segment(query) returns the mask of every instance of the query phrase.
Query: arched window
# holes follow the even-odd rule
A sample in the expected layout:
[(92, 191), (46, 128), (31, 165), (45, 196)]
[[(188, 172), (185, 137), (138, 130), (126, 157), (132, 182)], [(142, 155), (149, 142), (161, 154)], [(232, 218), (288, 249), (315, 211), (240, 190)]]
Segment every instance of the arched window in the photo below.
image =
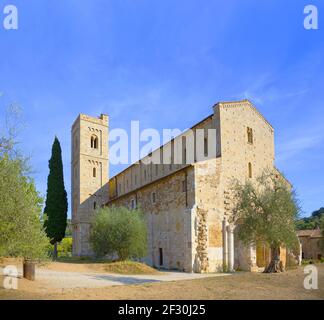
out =
[(93, 177), (96, 177), (96, 168), (94, 166), (93, 171)]
[(253, 132), (252, 128), (247, 127), (247, 131), (248, 143), (253, 144)]
[(252, 165), (249, 161), (248, 166), (248, 174), (249, 178), (252, 178)]
[(94, 135), (92, 135), (91, 138), (91, 148), (98, 149), (98, 137)]

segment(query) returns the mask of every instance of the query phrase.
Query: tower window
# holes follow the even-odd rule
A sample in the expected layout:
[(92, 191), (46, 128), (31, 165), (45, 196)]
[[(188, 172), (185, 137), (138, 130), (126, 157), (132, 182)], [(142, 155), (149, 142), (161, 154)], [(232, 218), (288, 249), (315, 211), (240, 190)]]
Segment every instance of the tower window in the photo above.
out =
[(247, 131), (248, 143), (253, 144), (253, 132), (252, 128), (247, 127)]
[(248, 166), (248, 174), (249, 178), (252, 178), (252, 165), (249, 161)]
[(97, 205), (95, 201), (93, 204), (93, 209), (96, 210)]
[(93, 177), (96, 177), (96, 168), (93, 168)]
[(91, 148), (96, 149), (98, 149), (98, 137), (94, 135), (92, 135), (91, 138)]

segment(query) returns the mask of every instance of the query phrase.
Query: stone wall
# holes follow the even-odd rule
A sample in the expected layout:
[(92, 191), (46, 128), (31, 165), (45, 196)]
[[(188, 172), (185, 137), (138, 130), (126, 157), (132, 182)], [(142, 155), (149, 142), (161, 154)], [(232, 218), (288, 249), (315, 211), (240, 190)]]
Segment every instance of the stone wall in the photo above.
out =
[[(74, 254), (90, 253), (88, 242), (89, 220), (94, 212), (93, 203), (100, 200), (100, 204), (105, 203), (109, 206), (125, 206), (132, 208), (135, 202), (144, 211), (147, 223), (149, 251), (145, 261), (153, 266), (187, 271), (212, 272), (223, 270), (228, 250), (223, 249), (227, 246), (226, 230), (233, 230), (222, 227), (223, 221), (229, 221), (231, 217), (231, 189), (234, 178), (243, 182), (249, 179), (254, 179), (267, 167), (274, 168), (274, 131), (271, 126), (249, 101), (218, 103), (214, 108), (214, 113), (196, 125), (191, 129), (216, 129), (217, 136), (216, 147), (216, 156), (199, 160), (193, 159), (192, 163), (175, 164), (171, 161), (175, 159), (175, 153), (170, 153), (171, 164), (151, 164), (149, 158), (159, 157), (164, 161), (160, 148), (114, 177), (108, 183), (108, 118), (97, 119), (81, 115), (72, 128), (72, 141), (76, 141), (72, 155), (72, 180), (74, 236)], [(256, 267), (256, 247), (243, 247), (234, 234), (234, 266), (244, 270), (252, 270)], [(89, 140), (94, 131), (99, 136), (102, 142), (99, 150), (89, 150)], [(90, 175), (95, 166), (100, 174), (94, 180)], [(161, 253), (164, 261), (160, 267)], [(175, 142), (170, 141), (167, 145), (172, 146)], [(156, 201), (152, 201), (154, 192)], [(182, 136), (188, 136), (187, 131)]]
[(302, 245), (303, 259), (319, 259), (319, 257), (324, 257), (324, 249), (321, 245), (321, 242), (324, 242), (323, 237), (314, 237), (309, 236), (305, 237), (299, 237), (299, 239)]
[[(170, 269), (176, 269), (184, 271), (192, 271), (193, 234), (193, 224), (192, 209), (194, 205), (195, 196), (194, 175), (193, 167), (189, 166), (173, 173), (157, 181), (119, 197), (109, 201), (107, 206), (125, 206), (131, 209), (134, 200), (144, 213), (147, 224), (148, 236), (148, 254), (144, 261), (152, 266)], [(163, 256), (163, 264), (160, 266), (160, 257), (161, 249)], [(155, 204), (153, 201), (153, 191), (155, 194)], [(186, 192), (183, 184), (186, 180)]]
[[(90, 220), (96, 209), (105, 204), (108, 200), (108, 116), (102, 115), (98, 118), (90, 117), (86, 115), (80, 114), (73, 125), (71, 133), (72, 152), (71, 161), (72, 215), (73, 237), (73, 255), (91, 255), (91, 251), (88, 239), (89, 237)], [(91, 138), (97, 138), (96, 147), (91, 144)]]

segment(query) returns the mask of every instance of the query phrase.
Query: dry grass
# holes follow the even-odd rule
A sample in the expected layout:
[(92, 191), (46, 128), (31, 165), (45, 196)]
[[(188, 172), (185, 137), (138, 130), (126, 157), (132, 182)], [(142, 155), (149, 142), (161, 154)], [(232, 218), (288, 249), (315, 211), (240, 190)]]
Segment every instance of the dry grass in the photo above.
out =
[[(155, 274), (159, 273), (157, 270), (143, 263), (132, 261), (121, 261), (113, 262), (105, 260), (96, 260), (89, 258), (85, 258), (74, 257), (70, 258), (63, 258), (56, 261), (49, 261), (38, 264), (37, 268), (45, 268), (49, 270), (57, 271), (80, 272), (89, 272), (112, 273), (125, 274), (130, 275), (151, 274)], [(3, 267), (7, 265), (11, 265), (22, 266), (23, 260), (19, 258), (2, 258), (0, 261), (0, 267)]]
[(127, 274), (156, 274), (159, 272), (158, 271), (147, 265), (142, 263), (131, 261), (121, 261), (119, 262), (112, 262), (104, 265), (104, 269), (105, 271), (110, 273)]
[[(305, 276), (303, 267), (299, 267), (295, 269), (282, 273), (276, 274), (269, 274), (242, 272), (237, 272), (233, 276), (206, 278), (194, 280), (149, 283), (137, 285), (131, 285), (113, 286), (101, 288), (92, 288), (54, 289), (50, 289), (43, 283), (37, 281), (33, 282), (23, 279), (19, 279), (19, 290), (5, 290), (0, 287), (0, 299), (103, 299), (142, 299), (146, 300), (155, 299), (169, 299), (173, 300), (190, 299), (241, 299), (248, 300), (259, 299), (282, 300), (292, 299), (294, 300), (317, 299), (324, 300), (324, 263), (318, 266), (318, 290), (306, 290), (303, 286)], [(78, 267), (86, 268), (95, 264), (74, 264), (60, 263), (56, 262), (51, 266), (57, 270), (61, 270), (69, 265), (73, 268)], [(101, 264), (102, 268), (110, 264)], [(0, 276), (0, 285), (2, 282), (2, 276)], [(119, 265), (115, 270), (122, 267)]]

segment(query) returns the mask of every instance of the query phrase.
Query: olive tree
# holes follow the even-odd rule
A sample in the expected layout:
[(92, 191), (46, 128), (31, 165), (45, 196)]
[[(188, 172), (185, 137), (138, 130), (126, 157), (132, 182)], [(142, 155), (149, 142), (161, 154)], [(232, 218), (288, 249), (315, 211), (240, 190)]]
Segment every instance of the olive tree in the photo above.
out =
[(253, 181), (249, 179), (244, 184), (236, 180), (233, 185), (233, 192), (234, 204), (232, 220), (238, 225), (238, 238), (246, 245), (256, 244), (259, 241), (268, 245), (271, 251), (271, 263), (265, 268), (265, 272), (278, 272), (283, 271), (279, 256), (280, 252), (280, 247), (284, 246), (288, 249), (296, 249), (298, 244), (298, 240), (295, 228), (295, 221), (300, 211), (295, 192), (291, 190), (291, 187), (281, 174), (276, 171), (270, 169), (265, 171)]
[(125, 260), (133, 258), (140, 258), (146, 255), (147, 247), (147, 229), (143, 214), (139, 209), (131, 210), (125, 207), (112, 207), (110, 208), (102, 208), (97, 211), (91, 222), (90, 243), (95, 253), (98, 257), (102, 257), (106, 255), (117, 255), (118, 260)]
[[(39, 194), (36, 190), (34, 181), (29, 175), (29, 170), (26, 158), (22, 157), (15, 147), (16, 143), (15, 137), (12, 130), (8, 130), (8, 135), (0, 134), (0, 256), (10, 256), (23, 257), (26, 259), (39, 259), (46, 258), (47, 252), (48, 241), (41, 222), (41, 209), (43, 201)], [(12, 115), (10, 109), (8, 112)]]

